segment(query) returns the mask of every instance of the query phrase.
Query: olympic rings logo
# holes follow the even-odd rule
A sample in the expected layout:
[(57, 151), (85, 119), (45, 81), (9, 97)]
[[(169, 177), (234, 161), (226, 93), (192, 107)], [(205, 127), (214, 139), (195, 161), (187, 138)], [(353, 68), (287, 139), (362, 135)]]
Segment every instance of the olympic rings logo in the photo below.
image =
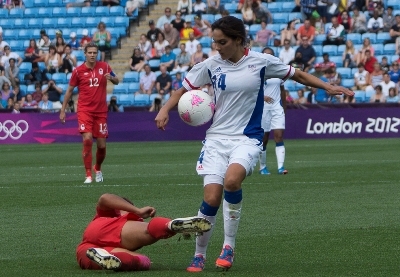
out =
[(7, 120), (3, 123), (0, 122), (0, 140), (4, 140), (8, 138), (9, 137), (14, 140), (17, 140), (21, 138), (21, 136), (27, 132), (29, 128), (29, 124), (24, 120), (20, 120), (15, 123), (11, 120)]

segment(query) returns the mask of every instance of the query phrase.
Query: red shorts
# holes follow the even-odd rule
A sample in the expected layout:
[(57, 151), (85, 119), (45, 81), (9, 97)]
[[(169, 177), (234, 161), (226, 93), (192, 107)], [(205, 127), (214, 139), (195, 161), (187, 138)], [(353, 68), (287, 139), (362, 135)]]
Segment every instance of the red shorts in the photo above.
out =
[(79, 112), (77, 113), (78, 117), (78, 128), (80, 133), (92, 133), (93, 137), (98, 138), (107, 138), (108, 136), (107, 113), (99, 113), (83, 112)]

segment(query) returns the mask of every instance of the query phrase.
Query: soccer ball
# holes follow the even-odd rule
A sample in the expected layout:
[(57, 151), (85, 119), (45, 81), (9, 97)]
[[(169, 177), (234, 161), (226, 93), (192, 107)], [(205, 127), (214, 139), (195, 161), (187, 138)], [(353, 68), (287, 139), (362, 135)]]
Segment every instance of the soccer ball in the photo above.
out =
[(179, 101), (178, 105), (178, 109), (179, 115), (183, 121), (189, 125), (194, 126), (198, 126), (203, 125), (211, 120), (213, 116), (214, 112), (214, 104), (211, 96), (204, 92), (199, 90), (192, 90), (183, 94)]

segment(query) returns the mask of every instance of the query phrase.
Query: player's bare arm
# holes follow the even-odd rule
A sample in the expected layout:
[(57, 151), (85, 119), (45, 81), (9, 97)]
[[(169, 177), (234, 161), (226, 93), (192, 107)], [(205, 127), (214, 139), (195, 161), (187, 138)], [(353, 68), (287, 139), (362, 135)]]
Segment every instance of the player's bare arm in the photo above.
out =
[(105, 76), (105, 78), (115, 85), (119, 84), (119, 80), (118, 77), (114, 76), (113, 76), (109, 73), (107, 73), (103, 76)]
[(157, 115), (155, 119), (156, 124), (158, 129), (165, 130), (165, 126), (167, 125), (169, 119), (169, 115), (168, 114), (171, 109), (177, 105), (181, 96), (187, 91), (185, 87), (181, 87), (181, 88), (172, 93), (171, 92), (171, 96), (164, 106), (161, 109)]
[(318, 78), (312, 75), (299, 70), (295, 70), (295, 72), (291, 79), (296, 81), (304, 85), (317, 88), (324, 89), (330, 95), (340, 95), (344, 94), (349, 96), (353, 96), (354, 92), (349, 89), (346, 88), (341, 86), (333, 86), (329, 84), (324, 82)]
[(280, 93), (281, 91), (280, 97), (281, 95), (282, 106), (284, 110), (285, 115), (286, 113), (287, 102), (286, 99), (286, 95), (284, 86), (281, 85), (280, 88)]
[(65, 118), (66, 118), (65, 114), (65, 110), (68, 104), (68, 102), (72, 95), (73, 89), (76, 87), (69, 85), (66, 91), (66, 92), (62, 106), (61, 110), (60, 111), (60, 116), (59, 116), (61, 123), (65, 124)]
[(120, 210), (137, 214), (143, 218), (154, 217), (156, 212), (156, 209), (152, 207), (147, 206), (142, 208), (139, 208), (135, 206), (123, 198), (117, 195), (106, 193), (108, 194), (103, 194), (99, 199), (97, 205), (98, 208), (105, 211), (110, 210)]

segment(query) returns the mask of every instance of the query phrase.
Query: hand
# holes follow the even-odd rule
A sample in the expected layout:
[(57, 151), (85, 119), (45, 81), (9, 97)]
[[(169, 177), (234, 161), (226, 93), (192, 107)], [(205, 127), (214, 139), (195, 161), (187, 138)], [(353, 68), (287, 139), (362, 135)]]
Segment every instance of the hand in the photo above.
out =
[(340, 86), (329, 86), (331, 87), (327, 90), (325, 91), (330, 95), (340, 95), (344, 94), (348, 96), (354, 96), (354, 92), (351, 90), (347, 88)]
[(65, 112), (62, 108), (60, 111), (60, 116), (59, 117), (62, 124), (65, 124), (66, 119)]
[(264, 101), (268, 103), (269, 104), (273, 104), (274, 103), (274, 99), (268, 96), (264, 96)]
[(111, 73), (107, 73), (104, 75), (107, 80), (112, 80), (113, 77), (109, 74)]
[(154, 217), (156, 213), (156, 209), (154, 207), (146, 206), (147, 207), (140, 208), (138, 213), (137, 214), (143, 218), (145, 219), (150, 217)]
[(156, 124), (158, 129), (165, 130), (165, 126), (166, 126), (169, 120), (169, 117), (168, 112), (167, 112), (162, 108), (157, 115), (155, 119)]

